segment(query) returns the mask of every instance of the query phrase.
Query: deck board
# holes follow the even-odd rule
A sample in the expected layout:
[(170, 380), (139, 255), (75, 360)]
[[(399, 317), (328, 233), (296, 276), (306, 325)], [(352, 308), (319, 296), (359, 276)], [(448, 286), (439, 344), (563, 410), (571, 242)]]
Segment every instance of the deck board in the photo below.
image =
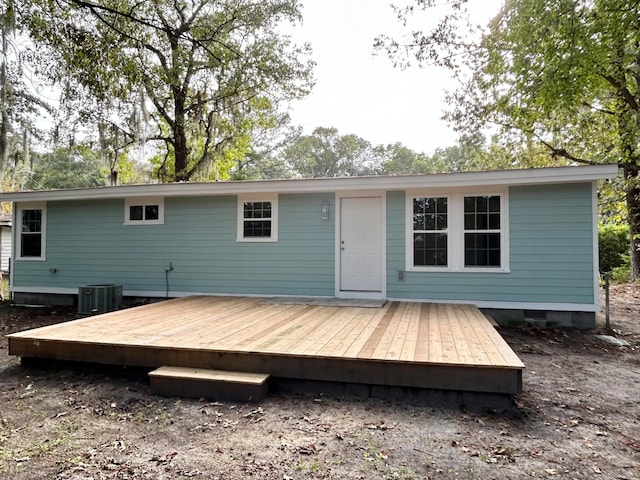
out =
[(342, 381), (365, 382), (425, 388), (467, 388), (517, 392), (524, 365), (482, 313), (475, 306), (405, 302), (389, 302), (378, 308), (267, 302), (255, 298), (196, 296), (171, 300), (8, 335), (10, 354), (24, 356), (146, 366), (172, 365), (199, 368), (234, 368), (240, 371), (258, 369), (276, 376)]
[[(371, 325), (372, 329), (371, 333), (366, 340), (362, 348), (358, 354), (358, 358), (363, 358), (367, 359), (371, 358), (383, 337), (385, 332), (389, 326), (398, 309), (399, 303), (397, 302), (391, 302), (379, 322), (375, 325)], [(368, 334), (368, 331), (363, 333)]]

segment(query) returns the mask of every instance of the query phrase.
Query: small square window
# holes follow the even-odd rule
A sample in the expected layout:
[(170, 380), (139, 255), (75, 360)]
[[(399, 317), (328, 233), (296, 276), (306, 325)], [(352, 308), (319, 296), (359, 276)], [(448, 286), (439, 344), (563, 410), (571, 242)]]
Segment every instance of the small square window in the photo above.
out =
[(164, 198), (153, 197), (155, 198), (133, 198), (125, 200), (125, 224), (135, 225), (136, 224), (164, 224)]
[(258, 242), (263, 241), (277, 241), (277, 196), (271, 196), (268, 198), (238, 198), (238, 234), (237, 241), (253, 241)]
[(130, 214), (129, 216), (129, 220), (134, 221), (140, 221), (144, 220), (144, 209), (142, 205), (137, 205), (135, 206), (131, 206), (129, 210)]
[(159, 218), (159, 206), (157, 205), (145, 205), (144, 212), (144, 219), (147, 220), (158, 220)]

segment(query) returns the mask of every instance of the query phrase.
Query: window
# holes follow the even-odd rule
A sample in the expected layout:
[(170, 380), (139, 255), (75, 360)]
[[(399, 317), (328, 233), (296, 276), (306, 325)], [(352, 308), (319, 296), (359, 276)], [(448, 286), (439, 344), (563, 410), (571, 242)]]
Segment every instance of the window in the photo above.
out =
[(406, 269), (410, 271), (434, 271), (509, 272), (508, 211), (508, 190), (504, 187), (487, 192), (445, 191), (441, 188), (428, 192), (408, 192), (406, 198)]
[(155, 197), (153, 198), (131, 198), (125, 200), (125, 224), (129, 224), (133, 225), (138, 224), (164, 224), (164, 199), (160, 197), (160, 198)]
[(491, 196), (464, 196), (464, 267), (500, 267), (501, 263), (500, 231), (501, 227), (500, 214), (500, 196), (495, 195)]
[(414, 266), (448, 266), (448, 230), (447, 197), (418, 197), (413, 199), (413, 234)]
[(30, 260), (44, 260), (45, 256), (45, 239), (46, 209), (44, 204), (29, 204), (22, 206), (18, 206), (17, 219), (19, 223), (19, 250), (17, 253), (19, 259)]
[(238, 230), (237, 241), (256, 242), (270, 242), (277, 241), (277, 196), (271, 196), (262, 198), (238, 197)]

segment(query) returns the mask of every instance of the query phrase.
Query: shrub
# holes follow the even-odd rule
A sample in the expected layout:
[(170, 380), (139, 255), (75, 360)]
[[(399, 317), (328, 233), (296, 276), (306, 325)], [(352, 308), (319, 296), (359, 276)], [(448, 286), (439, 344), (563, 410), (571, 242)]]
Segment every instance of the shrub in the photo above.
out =
[(631, 270), (630, 265), (625, 265), (613, 268), (611, 272), (611, 276), (610, 278), (612, 283), (616, 284), (621, 283), (628, 283), (631, 279)]
[(630, 263), (630, 246), (629, 229), (628, 225), (605, 224), (599, 226), (599, 252), (600, 272), (610, 272), (621, 267), (628, 270)]

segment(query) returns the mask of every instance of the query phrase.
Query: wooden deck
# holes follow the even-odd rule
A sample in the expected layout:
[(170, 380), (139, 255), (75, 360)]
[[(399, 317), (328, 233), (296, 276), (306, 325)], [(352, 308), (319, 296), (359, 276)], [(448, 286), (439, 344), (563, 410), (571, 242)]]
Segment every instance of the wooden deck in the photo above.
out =
[(195, 296), (161, 302), (8, 335), (9, 353), (17, 356), (155, 368), (164, 365), (265, 373), (278, 378), (491, 393), (514, 394), (521, 392), (523, 364), (482, 313), (475, 306), (402, 302), (389, 302), (378, 308), (281, 303), (257, 298)]

